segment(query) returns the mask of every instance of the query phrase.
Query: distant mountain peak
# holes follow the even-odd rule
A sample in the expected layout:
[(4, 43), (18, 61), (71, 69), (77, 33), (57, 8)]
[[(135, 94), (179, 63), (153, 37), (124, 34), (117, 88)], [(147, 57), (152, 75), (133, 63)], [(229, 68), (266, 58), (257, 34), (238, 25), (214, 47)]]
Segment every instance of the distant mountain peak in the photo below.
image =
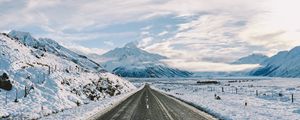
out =
[(191, 73), (186, 71), (179, 70), (175, 68), (172, 68), (165, 64), (160, 61), (160, 60), (165, 59), (167, 59), (167, 57), (157, 54), (151, 53), (142, 49), (137, 47), (137, 43), (135, 42), (130, 42), (123, 47), (114, 49), (100, 56), (103, 61), (101, 61), (101, 62), (104, 67), (108, 70), (116, 74), (120, 75), (124, 77), (186, 77), (191, 75)]
[(18, 30), (13, 30), (8, 33), (9, 36), (14, 38), (16, 39), (22, 43), (26, 45), (32, 46), (36, 46), (40, 45), (41, 46), (45, 46), (47, 44), (49, 45), (50, 44), (54, 46), (61, 46), (56, 41), (49, 38), (38, 38), (38, 39), (33, 37), (29, 32), (17, 31)]
[(263, 54), (258, 53), (254, 53), (254, 54), (249, 55), (245, 57), (243, 57), (232, 63), (233, 64), (260, 64), (265, 61), (265, 60), (269, 58), (269, 57)]
[(17, 31), (18, 30), (13, 30), (8, 33), (11, 35), (16, 35), (25, 36), (29, 36), (33, 38), (29, 32)]
[[(125, 45), (125, 46), (121, 48), (117, 48), (107, 52), (100, 56), (107, 58), (118, 58), (119, 60), (122, 59), (127, 60), (125, 59), (133, 59), (137, 60), (141, 62), (155, 61), (163, 59), (166, 59), (167, 57), (157, 54), (153, 53), (150, 53), (137, 47), (137, 44), (135, 42), (131, 42)], [(132, 61), (134, 60), (130, 60)]]
[(262, 76), (281, 77), (300, 77), (300, 71), (299, 73), (300, 65), (299, 63), (300, 59), (300, 46), (298, 46), (288, 51), (283, 51), (279, 52), (275, 55), (265, 61), (261, 67), (250, 72), (250, 75)]
[(18, 30), (13, 30), (11, 31), (10, 31), (8, 35), (19, 40), (24, 43), (31, 43), (37, 40), (33, 37), (31, 35), (29, 32), (17, 31)]

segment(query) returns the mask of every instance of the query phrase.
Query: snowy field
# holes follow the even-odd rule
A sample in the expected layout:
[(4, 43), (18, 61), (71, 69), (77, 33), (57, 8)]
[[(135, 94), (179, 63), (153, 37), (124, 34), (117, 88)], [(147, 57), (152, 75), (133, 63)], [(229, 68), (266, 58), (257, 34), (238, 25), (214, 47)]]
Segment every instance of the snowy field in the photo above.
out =
[[(231, 119), (238, 120), (242, 119), (251, 120), (295, 120), (300, 119), (300, 79), (276, 78), (226, 78), (204, 79), (199, 79), (196, 78), (192, 79), (182, 79), (178, 80), (154, 79), (143, 80), (133, 79), (131, 80), (135, 85), (139, 85), (145, 82), (151, 83), (153, 88), (166, 93), (167, 94), (174, 96), (199, 108), (222, 119)], [(292, 100), (292, 93), (293, 95), (293, 103)]]

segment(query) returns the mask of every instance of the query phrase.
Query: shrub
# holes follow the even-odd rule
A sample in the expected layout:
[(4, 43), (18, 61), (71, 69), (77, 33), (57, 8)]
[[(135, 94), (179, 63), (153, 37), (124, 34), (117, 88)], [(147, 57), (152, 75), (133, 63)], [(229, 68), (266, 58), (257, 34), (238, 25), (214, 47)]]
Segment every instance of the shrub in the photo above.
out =
[(9, 78), (9, 76), (5, 73), (3, 73), (0, 77), (1, 78), (5, 80), (8, 80)]
[(83, 55), (78, 55), (79, 57), (84, 58), (86, 59), (87, 57)]
[(281, 93), (278, 94), (280, 98), (281, 97), (284, 95)]
[(75, 59), (70, 60), (76, 64), (78, 64), (80, 62), (76, 59)]
[(197, 84), (203, 85), (214, 84), (220, 84), (220, 82), (216, 81), (197, 81)]
[(76, 101), (76, 105), (79, 106), (82, 104), (78, 101)]
[(221, 97), (220, 96), (216, 96), (215, 99), (217, 100), (221, 100)]
[(71, 72), (67, 69), (65, 69), (65, 72), (69, 73)]
[(0, 88), (5, 90), (9, 90), (8, 91), (12, 89), (12, 85), (10, 81), (8, 80), (9, 78), (7, 74), (5, 73), (3, 73), (0, 77)]

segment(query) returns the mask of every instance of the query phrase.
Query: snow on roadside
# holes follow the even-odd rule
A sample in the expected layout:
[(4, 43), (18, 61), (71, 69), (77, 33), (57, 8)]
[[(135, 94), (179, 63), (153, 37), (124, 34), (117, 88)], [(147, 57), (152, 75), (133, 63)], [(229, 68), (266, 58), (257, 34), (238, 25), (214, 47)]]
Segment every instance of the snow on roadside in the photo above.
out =
[(143, 86), (142, 86), (138, 88), (140, 89), (136, 89), (130, 92), (120, 95), (102, 99), (102, 100), (89, 103), (90, 104), (82, 105), (82, 106), (66, 110), (65, 111), (42, 118), (40, 119), (43, 120), (59, 120), (63, 119), (72, 120), (83, 120), (93, 118), (103, 114), (119, 104), (120, 103), (125, 100), (132, 95), (143, 88)]
[[(258, 120), (272, 120), (276, 119), (285, 120), (295, 120), (300, 119), (300, 80), (294, 79), (274, 79), (270, 80), (259, 80), (243, 82), (236, 82), (228, 84), (228, 80), (223, 81), (218, 85), (203, 85), (193, 84), (197, 81), (189, 81), (185, 82), (181, 81), (173, 81), (169, 83), (168, 82), (154, 83), (152, 87), (155, 89), (176, 97), (177, 98), (192, 104), (201, 109), (222, 119), (226, 119), (228, 120), (232, 119), (237, 120), (237, 119)], [(294, 103), (291, 103), (291, 94), (294, 94)], [(215, 99), (215, 95), (220, 96), (221, 100)], [(236, 94), (235, 88), (238, 88), (238, 93)], [(256, 90), (258, 90), (258, 96), (256, 96)], [(222, 92), (222, 86), (225, 92)], [(247, 103), (247, 106), (244, 104)]]

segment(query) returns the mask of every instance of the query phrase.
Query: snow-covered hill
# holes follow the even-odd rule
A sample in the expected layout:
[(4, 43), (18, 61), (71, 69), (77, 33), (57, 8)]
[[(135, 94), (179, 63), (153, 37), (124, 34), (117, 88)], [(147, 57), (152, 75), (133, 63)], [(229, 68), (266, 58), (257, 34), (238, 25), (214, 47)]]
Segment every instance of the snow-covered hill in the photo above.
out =
[(103, 67), (112, 72), (115, 74), (125, 77), (187, 77), (191, 75), (192, 73), (174, 68), (173, 69), (159, 60), (166, 59), (168, 58), (157, 54), (153, 54), (143, 50), (137, 47), (135, 43), (129, 43), (124, 46), (125, 47), (119, 48), (117, 48), (108, 52), (99, 57), (98, 60), (101, 58), (102, 63)]
[(244, 57), (243, 57), (232, 63), (233, 64), (260, 64), (262, 63), (269, 58), (268, 56), (261, 54), (251, 54), (251, 55)]
[(14, 30), (9, 33), (9, 36), (16, 39), (26, 46), (28, 46), (35, 49), (40, 52), (41, 51), (51, 53), (55, 55), (61, 57), (59, 58), (65, 59), (71, 61), (80, 66), (87, 69), (95, 69), (99, 71), (103, 70), (103, 68), (97, 63), (87, 58), (86, 56), (80, 55), (60, 45), (56, 42), (53, 40), (46, 38), (42, 38), (36, 39), (31, 36), (30, 33), (26, 32), (16, 31)]
[[(84, 104), (86, 104), (92, 101), (100, 100), (107, 97), (128, 92), (136, 88), (131, 83), (119, 77), (105, 71), (101, 66), (84, 56), (75, 53), (58, 44), (58, 43), (50, 39), (43, 38), (39, 39), (34, 39), (29, 33), (23, 32), (13, 31), (8, 34), (10, 35), (4, 33), (0, 34), (0, 103), (0, 119), (4, 117), (9, 117), (27, 119), (33, 119), (58, 112)], [(8, 77), (2, 77), (6, 75)]]
[(252, 75), (259, 76), (267, 76), (286, 77), (300, 77), (300, 54), (300, 46), (298, 46), (289, 51), (282, 51), (263, 62), (263, 66), (259, 68), (252, 71), (251, 72), (250, 74)]

